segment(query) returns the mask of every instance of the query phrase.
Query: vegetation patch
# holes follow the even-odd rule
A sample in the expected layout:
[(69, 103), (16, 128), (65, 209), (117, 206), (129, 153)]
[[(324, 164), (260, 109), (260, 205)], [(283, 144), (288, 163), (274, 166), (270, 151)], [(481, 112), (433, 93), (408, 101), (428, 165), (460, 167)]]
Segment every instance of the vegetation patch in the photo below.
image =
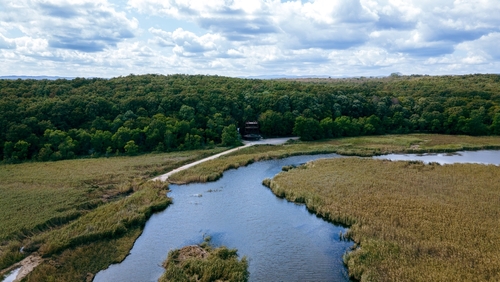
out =
[(351, 226), (347, 235), (357, 243), (357, 248), (345, 256), (344, 260), (348, 267), (350, 276), (361, 281), (500, 281), (500, 252), (498, 245), (500, 238), (500, 226), (498, 222), (500, 191), (498, 184), (500, 180), (500, 167), (492, 165), (464, 164), (443, 165), (418, 162), (377, 160), (360, 158), (340, 158), (309, 162), (301, 169), (295, 169), (280, 173), (271, 180), (263, 181), (276, 195), (298, 202), (305, 203), (310, 210), (331, 221)]
[(162, 282), (169, 281), (193, 281), (195, 282), (224, 281), (239, 282), (248, 281), (248, 262), (246, 258), (238, 259), (237, 250), (233, 249), (229, 249), (223, 246), (214, 249), (209, 243), (210, 237), (205, 242), (199, 245), (187, 246), (180, 249), (170, 251), (167, 260), (162, 264), (166, 271), (158, 281)]

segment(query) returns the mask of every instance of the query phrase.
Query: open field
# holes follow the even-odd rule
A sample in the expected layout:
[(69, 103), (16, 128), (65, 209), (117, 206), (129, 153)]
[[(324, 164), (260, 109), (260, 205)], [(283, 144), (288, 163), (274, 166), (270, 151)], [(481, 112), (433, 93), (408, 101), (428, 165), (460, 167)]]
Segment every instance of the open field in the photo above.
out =
[(358, 248), (344, 257), (351, 276), (362, 281), (500, 281), (500, 226), (499, 222), (500, 208), (500, 167), (489, 165), (465, 164), (444, 165), (432, 164), (428, 165), (418, 162), (375, 160), (355, 157), (315, 161), (295, 169), (280, 173), (271, 180), (263, 181), (277, 195), (296, 202), (305, 203), (310, 210), (329, 220), (351, 226), (347, 236), (357, 243)]
[(224, 171), (229, 169), (247, 165), (256, 161), (277, 158), (281, 158), (296, 155), (331, 153), (336, 153), (344, 155), (369, 156), (393, 153), (404, 153), (449, 152), (463, 150), (496, 149), (500, 149), (500, 137), (479, 137), (448, 135), (415, 134), (406, 135), (390, 135), (359, 137), (341, 138), (324, 141), (308, 142), (293, 141), (286, 144), (277, 146), (265, 145), (252, 146), (204, 163), (170, 176), (168, 180), (173, 183), (184, 183), (213, 181), (221, 177)]
[[(73, 160), (39, 163), (28, 163), (0, 166), (0, 217), (2, 221), (0, 228), (0, 270), (9, 266), (35, 251), (51, 260), (61, 260), (55, 257), (66, 249), (90, 244), (100, 245), (99, 249), (106, 249), (103, 242), (97, 241), (116, 240), (123, 236), (128, 247), (112, 247), (120, 250), (117, 255), (98, 267), (94, 266), (94, 271), (104, 268), (111, 262), (118, 261), (127, 254), (136, 237), (140, 234), (139, 230), (153, 211), (167, 207), (170, 200), (165, 196), (167, 185), (147, 181), (150, 177), (223, 150), (219, 149), (182, 152), (163, 154), (153, 154), (134, 157), (121, 157)], [(24, 246), (24, 253), (19, 252), (20, 246)], [(66, 258), (79, 259), (73, 255)]]

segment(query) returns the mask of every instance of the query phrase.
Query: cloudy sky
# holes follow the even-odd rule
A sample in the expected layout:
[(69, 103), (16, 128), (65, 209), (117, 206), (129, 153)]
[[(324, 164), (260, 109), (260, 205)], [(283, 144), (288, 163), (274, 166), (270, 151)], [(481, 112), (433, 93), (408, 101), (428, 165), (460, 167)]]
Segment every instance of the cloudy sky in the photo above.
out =
[(391, 73), (440, 75), (445, 74), (500, 73), (500, 0), (282, 0), (24, 0), (0, 0), (0, 75), (47, 75), (71, 77), (111, 77), (131, 74), (159, 73), (214, 74), (229, 76), (286, 75), (367, 76), (383, 76)]

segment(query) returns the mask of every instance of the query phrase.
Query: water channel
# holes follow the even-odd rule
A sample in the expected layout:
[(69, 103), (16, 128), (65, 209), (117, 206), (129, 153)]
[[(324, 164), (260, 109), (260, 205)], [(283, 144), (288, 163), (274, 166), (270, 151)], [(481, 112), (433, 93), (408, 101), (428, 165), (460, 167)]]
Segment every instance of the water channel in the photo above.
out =
[(463, 151), (452, 153), (424, 154), (391, 154), (373, 157), (379, 159), (402, 160), (417, 160), (422, 161), (426, 163), (432, 162), (436, 162), (442, 164), (465, 163), (489, 164), (500, 165), (500, 151), (494, 150), (484, 150), (480, 151)]
[[(230, 248), (237, 248), (240, 255), (249, 257), (250, 281), (348, 281), (347, 272), (342, 262), (342, 256), (353, 243), (339, 240), (339, 232), (347, 232), (344, 228), (326, 222), (308, 212), (303, 205), (297, 205), (275, 197), (270, 190), (261, 184), (262, 180), (267, 177), (272, 177), (279, 172), (283, 166), (293, 164), (297, 165), (315, 159), (341, 157), (335, 154), (329, 155), (301, 156), (255, 163), (249, 166), (225, 172), (223, 177), (217, 182), (179, 186), (171, 184), (169, 196), (173, 198), (174, 203), (164, 211), (154, 215), (146, 224), (143, 234), (139, 237), (129, 255), (122, 263), (113, 265), (97, 274), (94, 281), (156, 281), (164, 270), (161, 265), (169, 250), (201, 242), (204, 236), (211, 236), (214, 245), (224, 245)], [(500, 151), (478, 151), (474, 152), (458, 152), (453, 154), (395, 155), (387, 155), (374, 157), (378, 159), (405, 160), (420, 160), (426, 162), (438, 162), (442, 164), (461, 162), (491, 164), (500, 165)]]
[(330, 155), (300, 156), (284, 159), (259, 162), (234, 170), (226, 171), (221, 179), (213, 183), (182, 185), (184, 186), (171, 185), (169, 196), (173, 198), (173, 204), (164, 211), (153, 215), (146, 225), (143, 233), (135, 243), (130, 254), (123, 262), (98, 273), (93, 281), (156, 281), (165, 270), (160, 266), (170, 250), (188, 245), (201, 243), (204, 236), (211, 236), (213, 245), (224, 245), (230, 248), (237, 248), (240, 256), (247, 256), (249, 260), (250, 281), (348, 281), (347, 272), (342, 262), (342, 256), (353, 243), (339, 240), (339, 233), (347, 231), (342, 227), (333, 225), (308, 212), (304, 205), (298, 205), (276, 197), (270, 190), (261, 184), (263, 179), (274, 176), (286, 165), (298, 165), (314, 159), (340, 157), (332, 153)]

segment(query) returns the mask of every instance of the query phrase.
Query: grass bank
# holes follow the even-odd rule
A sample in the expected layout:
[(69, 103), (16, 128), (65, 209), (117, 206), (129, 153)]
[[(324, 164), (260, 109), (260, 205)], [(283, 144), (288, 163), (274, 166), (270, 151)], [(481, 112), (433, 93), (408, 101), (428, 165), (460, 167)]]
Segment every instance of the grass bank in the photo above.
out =
[(182, 247), (183, 248), (170, 251), (167, 258), (163, 264), (166, 272), (160, 277), (159, 282), (176, 281), (186, 281), (201, 282), (220, 281), (243, 282), (248, 281), (248, 262), (246, 258), (238, 259), (237, 250), (233, 249), (229, 249), (223, 246), (216, 248), (210, 246), (209, 239), (199, 245)]
[[(30, 281), (44, 281), (43, 274), (57, 281), (70, 281), (81, 280), (81, 275), (93, 274), (111, 263), (122, 260), (128, 252), (146, 220), (156, 210), (164, 209), (171, 201), (166, 197), (167, 185), (148, 181), (151, 177), (168, 171), (185, 164), (219, 152), (224, 149), (222, 149), (144, 155), (135, 157), (122, 157), (73, 160), (39, 163), (28, 163), (0, 166), (0, 217), (2, 221), (0, 228), (0, 270), (5, 268), (35, 252), (45, 257), (45, 261), (32, 274)], [(76, 256), (76, 253), (85, 253), (91, 257)], [(70, 265), (74, 269), (70, 271), (64, 265)], [(102, 256), (103, 249), (110, 255)], [(74, 279), (67, 279), (71, 274)], [(24, 246), (23, 252), (18, 251)]]
[(418, 153), (441, 152), (451, 152), (463, 150), (500, 149), (500, 137), (478, 137), (451, 135), (413, 134), (407, 135), (391, 135), (360, 137), (344, 138), (313, 142), (294, 141), (283, 145), (261, 145), (249, 147), (207, 162), (177, 173), (169, 177), (169, 182), (180, 184), (186, 183), (214, 181), (221, 177), (226, 170), (247, 165), (254, 162), (263, 160), (288, 157), (295, 155), (335, 153), (352, 156), (370, 156), (394, 153)]
[(310, 210), (332, 221), (350, 225), (348, 236), (358, 243), (358, 249), (346, 255), (345, 260), (351, 276), (362, 281), (500, 281), (500, 226), (498, 219), (500, 212), (500, 168), (492, 165), (458, 164), (441, 166), (437, 164), (425, 165), (421, 162), (391, 161), (356, 158), (342, 158), (311, 162), (299, 168), (280, 173), (271, 180), (264, 181), (275, 194), (291, 201), (305, 203)]

